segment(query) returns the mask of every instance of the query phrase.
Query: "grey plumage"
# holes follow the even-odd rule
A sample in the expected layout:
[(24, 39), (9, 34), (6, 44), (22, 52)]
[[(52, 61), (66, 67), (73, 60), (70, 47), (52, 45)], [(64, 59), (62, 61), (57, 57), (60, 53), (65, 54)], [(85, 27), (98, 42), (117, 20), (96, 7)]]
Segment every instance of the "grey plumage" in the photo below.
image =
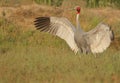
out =
[[(60, 38), (65, 40), (73, 51), (74, 51), (76, 54), (78, 50), (78, 46), (77, 48), (76, 44), (74, 40), (74, 36), (75, 28), (67, 19), (62, 17), (63, 18), (53, 17), (38, 17), (40, 18), (36, 18), (35, 22), (34, 20), (36, 28), (40, 30), (40, 31), (47, 32), (49, 33), (57, 36), (60, 37)], [(45, 18), (46, 20), (47, 21), (47, 22), (46, 22), (45, 23)], [(48, 22), (47, 24), (48, 20), (49, 20), (49, 22), (49, 24)]]
[(109, 26), (103, 23), (97, 24), (99, 25), (95, 28), (87, 32), (84, 32), (81, 28), (79, 23), (78, 25), (79, 21), (79, 15), (80, 11), (78, 6), (77, 12), (78, 10), (77, 18), (76, 16), (77, 24), (77, 28), (75, 28), (67, 18), (51, 17), (41, 17), (35, 18), (37, 19), (33, 22), (35, 22), (35, 26), (37, 30), (38, 29), (43, 32), (47, 32), (51, 34), (55, 35), (61, 38), (62, 39), (64, 39), (71, 49), (76, 53), (79, 51), (83, 52), (84, 53), (91, 53), (89, 52), (96, 53), (100, 53), (104, 51), (110, 44), (112, 39), (113, 39), (114, 36), (112, 31)]

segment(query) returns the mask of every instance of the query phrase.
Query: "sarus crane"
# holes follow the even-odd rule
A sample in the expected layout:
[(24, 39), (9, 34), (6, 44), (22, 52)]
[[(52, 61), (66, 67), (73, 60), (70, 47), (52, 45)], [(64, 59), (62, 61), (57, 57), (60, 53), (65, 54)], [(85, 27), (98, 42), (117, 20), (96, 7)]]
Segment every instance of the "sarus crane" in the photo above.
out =
[(93, 29), (87, 32), (83, 31), (81, 28), (79, 21), (79, 17), (81, 8), (78, 6), (74, 8), (77, 12), (76, 19), (76, 29), (75, 27), (67, 18), (63, 17), (39, 17), (35, 18), (34, 24), (37, 30), (40, 30), (42, 32), (47, 32), (51, 34), (55, 35), (66, 41), (67, 45), (68, 44), (72, 51), (74, 51), (75, 54), (79, 51), (85, 54), (90, 53), (97, 54), (95, 53), (100, 53), (107, 49), (109, 46), (113, 38), (114, 37), (113, 32), (110, 27), (106, 24), (102, 23), (102, 22), (97, 25), (96, 28)]

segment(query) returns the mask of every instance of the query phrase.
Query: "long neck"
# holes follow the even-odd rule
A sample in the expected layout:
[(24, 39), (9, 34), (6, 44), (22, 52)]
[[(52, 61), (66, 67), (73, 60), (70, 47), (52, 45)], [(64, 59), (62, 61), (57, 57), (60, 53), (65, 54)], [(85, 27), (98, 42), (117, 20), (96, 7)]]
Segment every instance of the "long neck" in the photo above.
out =
[(79, 20), (79, 15), (81, 14), (77, 13), (76, 20), (76, 25), (77, 29), (81, 32), (83, 32), (83, 30), (81, 28)]

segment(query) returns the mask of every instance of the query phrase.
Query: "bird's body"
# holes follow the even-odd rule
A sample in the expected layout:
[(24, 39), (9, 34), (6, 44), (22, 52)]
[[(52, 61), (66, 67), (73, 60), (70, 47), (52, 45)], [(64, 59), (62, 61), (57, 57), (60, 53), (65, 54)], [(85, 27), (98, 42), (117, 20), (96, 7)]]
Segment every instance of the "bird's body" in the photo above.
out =
[(90, 52), (90, 50), (89, 45), (85, 36), (85, 33), (81, 34), (80, 33), (79, 27), (78, 30), (77, 28), (74, 34), (74, 38), (75, 42), (76, 43), (78, 47), (81, 52), (86, 53)]
[(84, 32), (81, 28), (79, 22), (80, 7), (77, 7), (76, 10), (77, 10), (76, 23), (76, 29), (67, 18), (61, 17), (62, 18), (54, 17), (40, 17), (36, 18), (35, 23), (36, 28), (43, 32), (47, 32), (57, 36), (60, 37), (60, 38), (65, 40), (66, 42), (75, 53), (77, 53), (79, 51), (85, 53), (91, 53), (89, 52), (96, 53), (100, 53), (104, 51), (110, 44), (113, 37), (113, 35), (112, 31), (108, 25), (102, 23), (98, 24), (98, 26), (94, 29), (87, 32)]

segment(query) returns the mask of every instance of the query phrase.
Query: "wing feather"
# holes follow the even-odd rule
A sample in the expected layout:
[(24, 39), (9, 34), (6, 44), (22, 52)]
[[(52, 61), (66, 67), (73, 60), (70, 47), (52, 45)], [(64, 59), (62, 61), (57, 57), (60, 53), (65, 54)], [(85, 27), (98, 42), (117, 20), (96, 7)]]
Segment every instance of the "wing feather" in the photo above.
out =
[(108, 48), (112, 40), (113, 36), (114, 36), (112, 31), (108, 25), (101, 23), (96, 27), (96, 28), (86, 33), (86, 34), (88, 38), (88, 42), (89, 42), (92, 53), (100, 53), (104, 51), (105, 50), (107, 49), (105, 48)]
[(41, 31), (50, 33), (59, 37), (62, 39), (64, 39), (72, 50), (76, 53), (78, 52), (78, 48), (74, 40), (74, 34), (75, 28), (70, 22), (70, 21), (65, 18), (51, 17), (39, 17), (34, 21), (35, 23), (35, 27)]

